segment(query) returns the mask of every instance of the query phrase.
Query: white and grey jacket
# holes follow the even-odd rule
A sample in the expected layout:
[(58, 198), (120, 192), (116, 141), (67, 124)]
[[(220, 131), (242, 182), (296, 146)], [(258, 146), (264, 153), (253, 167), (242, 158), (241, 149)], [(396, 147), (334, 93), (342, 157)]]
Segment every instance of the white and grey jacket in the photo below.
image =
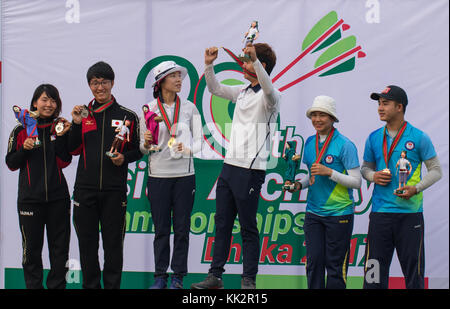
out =
[[(195, 174), (193, 156), (201, 151), (203, 138), (201, 117), (196, 107), (192, 102), (185, 100), (181, 100), (179, 119), (177, 127), (176, 140), (177, 143), (183, 143), (185, 150), (183, 153), (176, 152), (174, 148), (168, 148), (168, 142), (171, 136), (164, 122), (159, 123), (158, 145), (161, 151), (149, 153), (149, 149), (144, 148), (144, 134), (147, 130), (143, 114), (140, 121), (141, 129), (141, 136), (140, 149), (143, 154), (149, 154), (148, 159), (148, 175), (151, 177), (162, 177), (166, 178), (187, 176)], [(156, 99), (147, 104), (149, 110), (161, 116)], [(172, 122), (175, 104), (170, 105), (163, 103), (169, 119)]]
[(218, 82), (215, 76), (212, 64), (205, 67), (205, 77), (209, 92), (219, 97), (227, 99), (236, 104), (234, 112), (231, 130), (231, 136), (228, 144), (224, 163), (246, 168), (266, 170), (267, 164), (267, 160), (270, 154), (270, 145), (275, 128), (280, 107), (281, 94), (273, 85), (269, 76), (259, 60), (252, 63), (258, 79), (259, 84), (254, 87), (248, 84), (239, 86), (226, 86)]

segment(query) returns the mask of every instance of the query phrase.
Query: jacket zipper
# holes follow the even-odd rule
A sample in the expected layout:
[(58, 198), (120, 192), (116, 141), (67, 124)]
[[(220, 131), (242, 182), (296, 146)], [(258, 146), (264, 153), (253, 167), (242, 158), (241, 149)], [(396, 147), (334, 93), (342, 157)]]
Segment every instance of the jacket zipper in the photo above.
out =
[(44, 161), (44, 178), (45, 188), (46, 202), (48, 202), (48, 192), (47, 175), (47, 170), (46, 153), (46, 144), (45, 127), (43, 130), (43, 143)]
[(100, 178), (99, 185), (101, 191), (102, 189), (102, 174), (103, 166), (104, 148), (104, 133), (105, 127), (104, 129), (105, 121), (105, 111), (103, 111), (102, 131), (101, 149), (101, 154), (100, 171)]

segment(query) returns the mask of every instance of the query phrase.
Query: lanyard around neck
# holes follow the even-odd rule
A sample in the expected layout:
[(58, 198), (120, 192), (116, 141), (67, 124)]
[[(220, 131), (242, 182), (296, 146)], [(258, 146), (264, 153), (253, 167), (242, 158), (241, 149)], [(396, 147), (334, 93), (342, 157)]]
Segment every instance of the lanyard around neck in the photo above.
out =
[(317, 157), (316, 158), (315, 163), (319, 163), (321, 161), (323, 156), (327, 149), (330, 143), (335, 131), (335, 130), (334, 126), (331, 131), (328, 135), (319, 153), (319, 141), (320, 137), (318, 131), (316, 134), (316, 153)]
[(171, 137), (175, 137), (176, 135), (177, 130), (176, 130), (179, 118), (180, 106), (180, 100), (178, 96), (176, 96), (175, 111), (174, 109), (173, 119), (171, 123), (168, 116), (168, 115), (163, 105), (163, 103), (159, 97), (157, 99), (157, 103), (165, 124), (168, 130)]
[(387, 130), (386, 126), (385, 126), (383, 134), (383, 155), (386, 166), (387, 169), (388, 167), (388, 163), (391, 157), (394, 150), (402, 136), (405, 130), (407, 123), (405, 120), (402, 126), (394, 138), (394, 139), (388, 151), (387, 142)]

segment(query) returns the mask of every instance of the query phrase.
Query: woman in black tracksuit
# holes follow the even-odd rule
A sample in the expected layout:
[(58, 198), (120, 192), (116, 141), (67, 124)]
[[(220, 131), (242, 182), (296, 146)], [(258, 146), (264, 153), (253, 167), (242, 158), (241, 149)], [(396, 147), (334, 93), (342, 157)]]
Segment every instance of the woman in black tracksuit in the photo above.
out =
[(67, 184), (62, 169), (70, 164), (72, 158), (67, 149), (67, 132), (70, 127), (70, 123), (60, 117), (64, 125), (62, 132), (55, 134), (56, 120), (61, 111), (61, 101), (57, 88), (49, 84), (43, 84), (36, 88), (31, 103), (30, 110), (39, 112), (37, 123), (38, 138), (41, 142), (39, 147), (35, 146), (34, 139), (28, 136), (26, 128), (20, 124), (15, 127), (10, 135), (6, 163), (9, 169), (14, 170), (20, 169), (17, 201), (20, 230), (22, 235), (23, 253), (23, 258), (22, 262), (26, 288), (43, 288), (43, 276), (42, 253), (44, 234), (46, 228), (50, 262), (50, 270), (46, 282), (47, 288), (65, 288), (70, 235), (70, 197)]

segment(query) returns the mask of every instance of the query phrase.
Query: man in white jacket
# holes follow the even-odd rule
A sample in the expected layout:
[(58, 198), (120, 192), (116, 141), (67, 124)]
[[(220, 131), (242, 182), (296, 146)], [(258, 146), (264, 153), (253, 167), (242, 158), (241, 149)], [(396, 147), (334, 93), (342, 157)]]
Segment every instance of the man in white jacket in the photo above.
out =
[(273, 128), (277, 120), (281, 95), (273, 86), (269, 76), (276, 62), (276, 57), (271, 47), (263, 42), (254, 45), (248, 44), (244, 51), (252, 60), (243, 63), (244, 76), (250, 83), (243, 86), (224, 86), (217, 81), (214, 73), (213, 62), (218, 57), (218, 49), (214, 47), (205, 50), (205, 77), (208, 89), (212, 94), (226, 99), (236, 104), (233, 117), (230, 141), (225, 158), (223, 168), (218, 180), (216, 192), (216, 209), (215, 222), (216, 226), (213, 259), (207, 278), (201, 282), (192, 284), (192, 289), (204, 289), (223, 288), (222, 275), (229, 253), (232, 231), (235, 219), (238, 214), (240, 223), (243, 248), (243, 271), (241, 283), (242, 288), (255, 288), (256, 275), (258, 270), (258, 261), (260, 249), (256, 217), (261, 186), (264, 182), (267, 160), (270, 154), (270, 144)]

